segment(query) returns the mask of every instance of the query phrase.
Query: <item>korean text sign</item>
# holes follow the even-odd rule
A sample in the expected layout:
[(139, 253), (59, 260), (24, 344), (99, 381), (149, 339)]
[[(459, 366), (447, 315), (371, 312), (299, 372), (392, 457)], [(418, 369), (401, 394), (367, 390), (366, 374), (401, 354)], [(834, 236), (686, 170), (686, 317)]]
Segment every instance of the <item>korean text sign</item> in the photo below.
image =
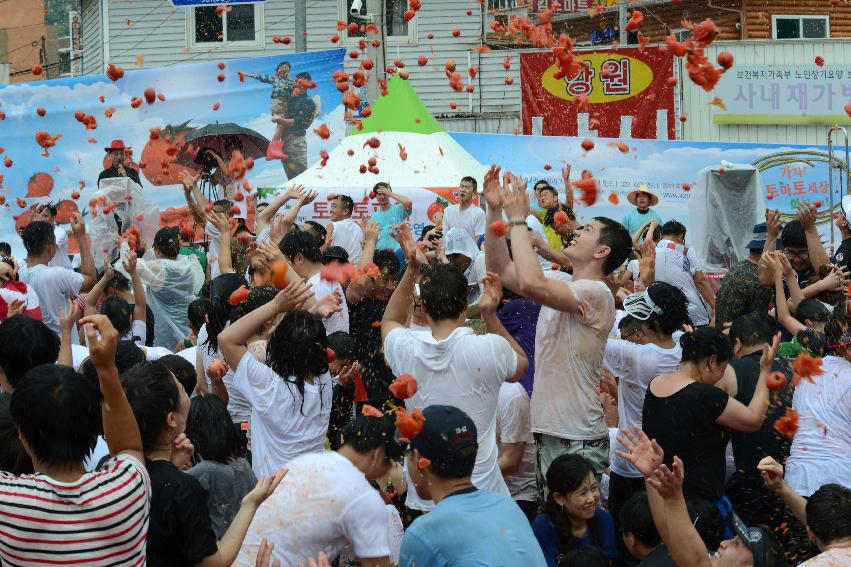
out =
[[(632, 138), (656, 138), (657, 127), (656, 122), (657, 110), (667, 110), (667, 126), (669, 139), (675, 137), (674, 89), (666, 80), (672, 75), (673, 55), (658, 48), (624, 48), (615, 50), (583, 51), (578, 58), (585, 63), (583, 70), (573, 77), (558, 79), (554, 76), (558, 69), (552, 51), (521, 53), (523, 133), (532, 133), (532, 117), (543, 117), (543, 135), (579, 136), (578, 112), (589, 113), (589, 126), (601, 137), (618, 138), (621, 133), (621, 117), (632, 116)], [(587, 108), (581, 110), (576, 101), (587, 96)]]
[(851, 98), (851, 66), (754, 66), (746, 65), (735, 67), (724, 75), (713, 93), (725, 100), (727, 111), (713, 106), (713, 122), (721, 124), (851, 124), (851, 117), (847, 116), (843, 107)]

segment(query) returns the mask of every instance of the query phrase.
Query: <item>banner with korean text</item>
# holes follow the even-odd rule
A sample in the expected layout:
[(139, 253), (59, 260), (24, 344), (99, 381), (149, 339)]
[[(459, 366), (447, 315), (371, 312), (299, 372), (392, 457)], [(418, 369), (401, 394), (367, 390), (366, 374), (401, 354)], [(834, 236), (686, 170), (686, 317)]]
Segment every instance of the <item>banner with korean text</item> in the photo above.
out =
[(738, 65), (724, 74), (713, 93), (723, 99), (727, 110), (715, 106), (711, 107), (713, 122), (719, 124), (851, 124), (851, 119), (843, 108), (851, 99), (851, 65), (811, 66), (770, 66)]
[[(551, 51), (522, 53), (520, 57), (522, 82), (522, 111), (523, 133), (531, 134), (533, 117), (543, 117), (543, 135), (582, 136), (586, 129), (594, 131), (601, 137), (616, 138), (621, 136), (623, 119), (631, 120), (631, 138), (656, 139), (658, 129), (666, 130), (670, 139), (675, 138), (674, 87), (667, 82), (673, 74), (673, 56), (667, 49), (649, 48), (629, 48), (583, 51), (578, 56), (585, 64), (583, 70), (575, 76), (558, 79), (554, 76), (559, 69)], [(657, 126), (657, 116), (664, 116), (665, 124)]]

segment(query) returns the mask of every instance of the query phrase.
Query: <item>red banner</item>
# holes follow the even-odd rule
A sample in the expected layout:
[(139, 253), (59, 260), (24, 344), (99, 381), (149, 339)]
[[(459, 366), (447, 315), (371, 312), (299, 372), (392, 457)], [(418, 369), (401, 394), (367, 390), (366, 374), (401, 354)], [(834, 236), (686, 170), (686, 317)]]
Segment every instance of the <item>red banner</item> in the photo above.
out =
[[(657, 137), (657, 110), (667, 110), (668, 139), (675, 139), (674, 86), (667, 83), (673, 72), (673, 56), (670, 51), (647, 47), (642, 51), (637, 48), (626, 48), (578, 52), (579, 59), (589, 62), (583, 71), (571, 78), (557, 79), (554, 75), (558, 69), (552, 52), (522, 53), (520, 57), (522, 82), (522, 118), (524, 134), (532, 134), (532, 117), (543, 117), (543, 135), (574, 136), (580, 135), (578, 113), (588, 113), (588, 129), (597, 131), (599, 137), (621, 138), (621, 117), (632, 117), (631, 137), (652, 139)], [(587, 96), (587, 107), (579, 111), (577, 102), (582, 95)]]

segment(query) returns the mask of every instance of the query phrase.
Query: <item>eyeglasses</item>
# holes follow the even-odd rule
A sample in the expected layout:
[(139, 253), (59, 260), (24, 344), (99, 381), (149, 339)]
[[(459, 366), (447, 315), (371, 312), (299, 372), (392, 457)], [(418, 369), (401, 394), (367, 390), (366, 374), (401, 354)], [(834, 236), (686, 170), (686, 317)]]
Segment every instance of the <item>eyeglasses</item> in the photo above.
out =
[(794, 251), (786, 248), (782, 251), (787, 258), (797, 258), (801, 259), (806, 258), (810, 255), (809, 254), (808, 250)]

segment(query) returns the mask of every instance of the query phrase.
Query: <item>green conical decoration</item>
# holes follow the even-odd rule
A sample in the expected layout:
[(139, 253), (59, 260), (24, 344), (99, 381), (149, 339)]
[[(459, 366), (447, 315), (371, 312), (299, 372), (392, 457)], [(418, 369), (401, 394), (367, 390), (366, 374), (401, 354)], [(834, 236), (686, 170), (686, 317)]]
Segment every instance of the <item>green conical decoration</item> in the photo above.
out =
[(370, 105), (372, 112), (371, 116), (363, 120), (363, 130), (353, 129), (349, 135), (353, 135), (383, 131), (405, 132), (425, 134), (431, 134), (444, 131), (439, 123), (430, 112), (407, 81), (394, 74), (388, 82), (388, 94), (380, 97)]

